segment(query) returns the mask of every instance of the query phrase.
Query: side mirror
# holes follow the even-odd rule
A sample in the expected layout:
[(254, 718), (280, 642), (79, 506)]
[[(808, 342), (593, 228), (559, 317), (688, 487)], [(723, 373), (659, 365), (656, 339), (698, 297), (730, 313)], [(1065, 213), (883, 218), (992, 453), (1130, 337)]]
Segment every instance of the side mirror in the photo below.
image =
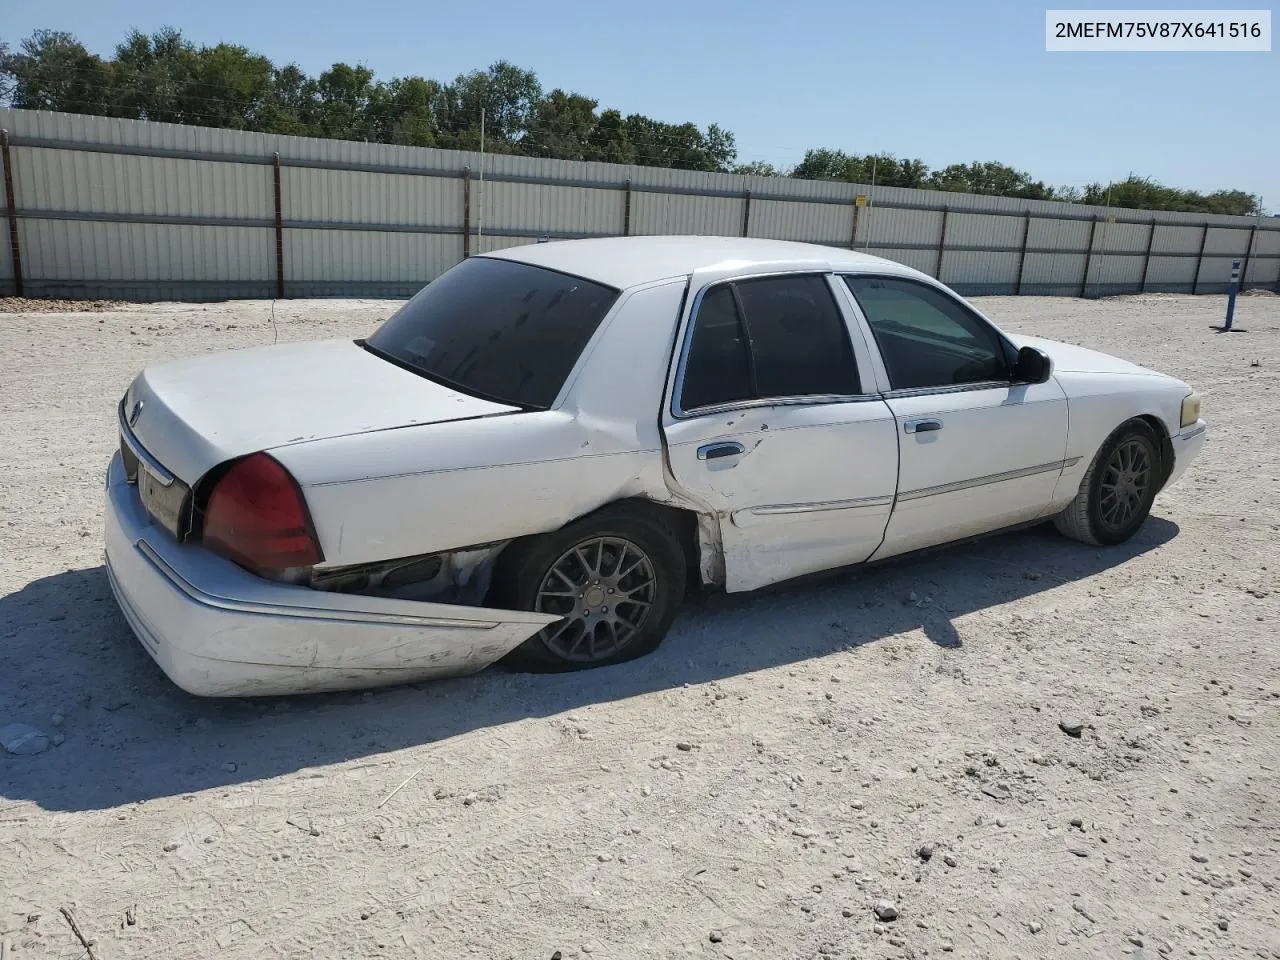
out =
[(1014, 371), (1014, 377), (1016, 381), (1035, 384), (1047, 382), (1052, 373), (1052, 360), (1043, 350), (1029, 346), (1023, 346), (1019, 351)]

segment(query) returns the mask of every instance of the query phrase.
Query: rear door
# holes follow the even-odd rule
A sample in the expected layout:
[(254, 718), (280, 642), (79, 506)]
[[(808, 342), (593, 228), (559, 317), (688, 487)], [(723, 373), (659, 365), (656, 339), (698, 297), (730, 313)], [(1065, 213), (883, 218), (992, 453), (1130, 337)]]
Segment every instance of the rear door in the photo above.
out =
[(1064, 392), (1054, 378), (1043, 384), (1016, 383), (1010, 374), (1017, 352), (991, 324), (953, 295), (934, 285), (904, 277), (851, 275), (844, 278), (866, 320), (882, 359), (891, 389), (884, 396), (896, 420), (901, 459), (896, 505), (876, 559), (969, 536), (1039, 517), (1048, 506), (1064, 463), (1067, 429), (1067, 404)]
[(892, 505), (898, 470), (898, 448), (894, 415), (877, 393), (870, 367), (870, 353), (843, 296), (837, 297), (833, 278), (823, 274), (785, 274), (714, 281), (695, 275), (663, 423), (670, 473), (680, 491), (719, 518), (728, 591), (748, 590), (811, 572), (866, 560), (880, 545)]

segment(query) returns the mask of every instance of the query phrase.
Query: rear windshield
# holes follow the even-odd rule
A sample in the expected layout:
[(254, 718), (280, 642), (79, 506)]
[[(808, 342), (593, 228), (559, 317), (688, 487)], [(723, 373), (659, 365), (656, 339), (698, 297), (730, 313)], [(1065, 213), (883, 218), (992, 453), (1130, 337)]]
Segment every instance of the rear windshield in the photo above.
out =
[(528, 408), (549, 409), (585, 346), (620, 292), (615, 289), (562, 273), (509, 260), (475, 257), (460, 262), (414, 296), (366, 341), (365, 347), (426, 377), (471, 395)]

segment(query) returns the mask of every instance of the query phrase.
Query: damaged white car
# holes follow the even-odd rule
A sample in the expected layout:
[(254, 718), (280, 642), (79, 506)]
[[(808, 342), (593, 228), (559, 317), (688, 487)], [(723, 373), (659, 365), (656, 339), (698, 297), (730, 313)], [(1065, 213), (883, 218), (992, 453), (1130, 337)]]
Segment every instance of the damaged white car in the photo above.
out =
[(1078, 347), (1006, 334), (947, 287), (898, 263), (833, 248), (760, 240), (651, 236), (530, 245), (467, 259), (430, 284), (369, 337), (221, 353), (147, 368), (133, 383), (118, 407), (121, 443), (107, 476), (106, 565), (119, 605), (146, 649), (180, 687), (200, 695), (276, 694), (361, 687), (472, 672), (506, 656), (544, 670), (624, 662), (659, 645), (691, 583), (735, 592), (1049, 518), (1066, 534), (1095, 545), (1124, 542), (1145, 519), (1157, 492), (1180, 475), (1205, 441), (1197, 394), (1178, 380)]

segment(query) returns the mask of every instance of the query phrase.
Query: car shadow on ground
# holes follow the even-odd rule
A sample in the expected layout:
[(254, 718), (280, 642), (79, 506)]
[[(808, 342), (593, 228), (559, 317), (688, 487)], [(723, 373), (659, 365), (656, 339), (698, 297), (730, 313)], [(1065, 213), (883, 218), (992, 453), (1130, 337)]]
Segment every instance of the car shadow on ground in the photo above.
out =
[(91, 810), (256, 780), (445, 739), (524, 718), (547, 716), (669, 688), (722, 680), (826, 655), (920, 629), (939, 647), (939, 662), (962, 655), (953, 619), (1103, 573), (1169, 541), (1179, 532), (1173, 522), (1152, 517), (1128, 544), (1099, 550), (1070, 542), (1044, 527), (1003, 535), (907, 559), (761, 593), (693, 600), (657, 653), (630, 663), (581, 673), (532, 676), (494, 668), (470, 677), (374, 691), (289, 698), (210, 700), (188, 696), (169, 682), (137, 643), (113, 602), (103, 567), (69, 571), (31, 583), (0, 601), (0, 725), (21, 720), (65, 741), (34, 757), (12, 757), (0, 751), (0, 800), (34, 802), (46, 810)]

